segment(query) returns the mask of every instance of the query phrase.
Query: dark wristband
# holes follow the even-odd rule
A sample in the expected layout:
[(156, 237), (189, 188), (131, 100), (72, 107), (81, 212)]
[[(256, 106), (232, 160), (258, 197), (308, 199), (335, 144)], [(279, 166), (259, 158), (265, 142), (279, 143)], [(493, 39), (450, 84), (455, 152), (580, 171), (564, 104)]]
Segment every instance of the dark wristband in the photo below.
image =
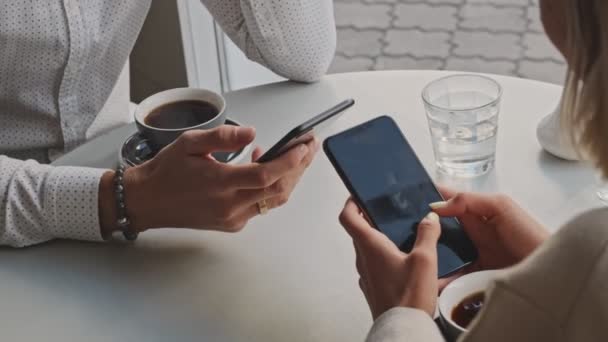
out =
[(134, 230), (131, 226), (127, 211), (125, 200), (124, 175), (125, 170), (125, 166), (119, 166), (116, 171), (114, 177), (114, 193), (116, 201), (117, 211), (117, 221), (116, 223), (118, 228), (123, 234), (125, 239), (129, 241), (133, 241), (137, 239), (138, 235), (138, 232)]

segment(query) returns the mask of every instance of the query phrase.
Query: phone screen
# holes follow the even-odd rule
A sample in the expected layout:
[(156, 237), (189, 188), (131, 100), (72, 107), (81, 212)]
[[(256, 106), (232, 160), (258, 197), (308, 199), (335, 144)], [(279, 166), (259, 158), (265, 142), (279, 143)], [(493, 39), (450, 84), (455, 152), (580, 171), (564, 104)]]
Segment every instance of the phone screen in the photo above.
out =
[[(418, 224), (430, 211), (429, 203), (443, 200), (415, 153), (393, 120), (384, 116), (371, 121), (329, 138), (325, 142), (325, 149), (343, 180), (373, 224), (404, 252), (410, 252), (414, 244)], [(438, 246), (439, 276), (443, 277), (463, 267), (476, 259), (477, 251), (455, 218), (441, 218), (442, 231)]]

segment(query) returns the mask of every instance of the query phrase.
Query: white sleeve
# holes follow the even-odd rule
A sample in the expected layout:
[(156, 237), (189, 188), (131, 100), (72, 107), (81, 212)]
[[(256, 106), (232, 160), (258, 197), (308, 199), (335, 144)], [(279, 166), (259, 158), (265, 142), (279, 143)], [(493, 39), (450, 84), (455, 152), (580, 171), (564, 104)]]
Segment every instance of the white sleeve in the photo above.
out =
[(99, 169), (68, 167), (55, 167), (40, 164), (34, 161), (24, 161), (13, 159), (0, 155), (0, 246), (5, 245), (19, 247), (31, 245), (58, 238), (98, 241), (103, 240), (101, 236), (98, 211), (98, 191), (100, 179), (105, 170)]
[(248, 58), (265, 66), (281, 76), (297, 81), (312, 82), (317, 80), (326, 73), (333, 59), (336, 46), (336, 31), (332, 0), (201, 0), (226, 33), (245, 54)]
[(367, 337), (366, 342), (399, 342), (403, 341), (422, 342), (444, 342), (444, 339), (438, 327), (428, 314), (420, 310), (409, 308), (396, 307), (386, 312), (376, 319)]

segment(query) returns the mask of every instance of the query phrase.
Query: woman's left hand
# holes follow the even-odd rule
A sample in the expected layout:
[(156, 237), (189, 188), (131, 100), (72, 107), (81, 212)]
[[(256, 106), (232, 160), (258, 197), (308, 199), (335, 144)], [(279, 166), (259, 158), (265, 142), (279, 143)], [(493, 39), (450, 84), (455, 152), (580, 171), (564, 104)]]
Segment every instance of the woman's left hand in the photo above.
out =
[(396, 245), (383, 234), (371, 226), (363, 216), (359, 208), (352, 200), (348, 200), (345, 207), (340, 216), (340, 221), (353, 240), (356, 253), (356, 266), (360, 277), (359, 284), (370, 307), (374, 320), (390, 309), (397, 306), (415, 308), (425, 311), (432, 317), (435, 311), (438, 288), (437, 242), (441, 233), (439, 218), (433, 211), (418, 225), (417, 239), (412, 250), (409, 254), (402, 253)]

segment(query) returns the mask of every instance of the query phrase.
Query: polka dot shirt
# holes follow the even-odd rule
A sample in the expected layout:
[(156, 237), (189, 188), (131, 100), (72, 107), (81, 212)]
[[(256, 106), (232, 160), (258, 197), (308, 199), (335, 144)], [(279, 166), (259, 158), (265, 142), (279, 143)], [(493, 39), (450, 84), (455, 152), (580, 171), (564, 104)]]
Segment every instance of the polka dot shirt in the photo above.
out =
[[(75, 167), (54, 167), (47, 165), (50, 156), (69, 151), (93, 136), (127, 121), (128, 98), (123, 94), (117, 94), (117, 84), (150, 7), (151, 0), (13, 0), (0, 3), (0, 244), (18, 247), (40, 243), (55, 238), (65, 238), (96, 241), (101, 240), (98, 215), (98, 188), (100, 179), (105, 170)], [(318, 79), (326, 72), (333, 57), (336, 41), (332, 0), (201, 0), (229, 36), (244, 52), (248, 58), (266, 66), (281, 76), (298, 81), (311, 82)], [(109, 105), (120, 101), (120, 106)]]

